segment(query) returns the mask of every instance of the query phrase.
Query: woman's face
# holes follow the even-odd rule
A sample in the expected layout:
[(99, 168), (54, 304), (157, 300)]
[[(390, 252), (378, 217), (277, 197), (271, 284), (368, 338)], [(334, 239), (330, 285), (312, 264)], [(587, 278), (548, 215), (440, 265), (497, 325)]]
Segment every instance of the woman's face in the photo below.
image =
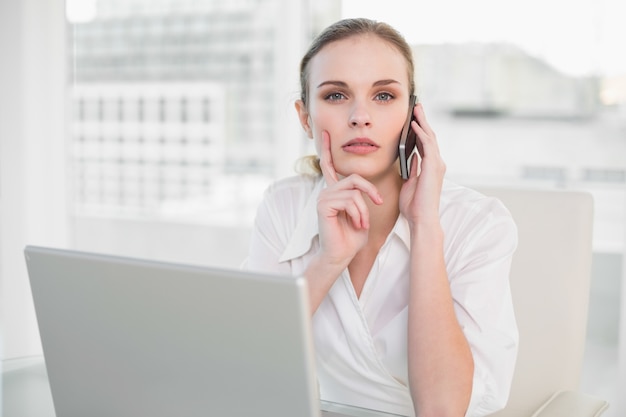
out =
[(322, 131), (328, 131), (330, 138), (331, 152), (335, 169), (339, 174), (345, 176), (355, 173), (371, 180), (384, 175), (398, 175), (398, 169), (396, 165), (398, 140), (407, 114), (409, 102), (409, 82), (405, 57), (390, 44), (375, 35), (361, 35), (334, 42), (325, 46), (309, 63), (308, 107), (299, 101), (297, 106), (302, 124), (309, 136), (313, 138), (319, 155), (322, 142)]

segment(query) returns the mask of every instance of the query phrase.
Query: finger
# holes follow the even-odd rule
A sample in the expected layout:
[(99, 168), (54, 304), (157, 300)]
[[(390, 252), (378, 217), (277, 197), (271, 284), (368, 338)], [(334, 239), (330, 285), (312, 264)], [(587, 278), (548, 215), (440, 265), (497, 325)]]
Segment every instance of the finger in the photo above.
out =
[(352, 189), (357, 190), (365, 194), (376, 204), (382, 204), (383, 200), (381, 195), (375, 185), (365, 179), (359, 175), (353, 174), (341, 180), (341, 187), (345, 189)]
[(359, 224), (363, 224), (362, 218), (367, 220), (369, 217), (369, 209), (360, 190), (352, 189), (347, 189), (335, 190), (331, 188), (326, 188), (320, 195), (319, 202), (320, 208), (329, 215), (331, 216), (341, 211), (346, 211), (352, 219), (357, 219)]
[[(318, 211), (324, 218), (331, 219), (335, 218), (339, 219), (343, 218), (347, 222), (351, 224), (354, 229), (365, 229), (369, 228), (369, 211), (367, 206), (360, 195), (355, 189), (350, 192), (344, 192), (340, 195), (334, 194), (321, 198), (318, 203)], [(355, 194), (359, 194), (357, 197)]]
[(417, 137), (416, 144), (417, 150), (417, 154), (421, 157), (425, 156), (424, 155), (423, 138), (427, 136), (424, 131), (420, 127), (416, 121), (412, 121), (411, 123), (411, 127), (414, 131)]
[(420, 156), (422, 153), (419, 148), (421, 147), (420, 141), (418, 141), (418, 152), (420, 152), (420, 155), (414, 154), (411, 161), (410, 173), (410, 177), (418, 177), (418, 160)]
[(429, 124), (426, 118), (425, 112), (422, 103), (417, 103), (414, 109), (414, 114), (415, 118), (419, 125), (424, 131), (424, 132), (430, 136), (436, 136), (433, 130)]
[(418, 138), (417, 145), (420, 156), (424, 157), (426, 152), (425, 149), (430, 149), (430, 153), (434, 154), (439, 152), (438, 144), (436, 138), (436, 136), (426, 119), (423, 109), (421, 104), (415, 108), (416, 121), (411, 121), (411, 125), (415, 132)]
[(322, 143), (320, 161), (320, 166), (323, 175), (328, 185), (334, 184), (338, 182), (338, 177), (333, 165), (332, 156), (330, 142), (330, 137), (328, 131), (322, 131)]
[(352, 221), (353, 226), (357, 229), (369, 229), (369, 211), (365, 205), (360, 205), (358, 201), (354, 200), (350, 204), (346, 204), (345, 211)]

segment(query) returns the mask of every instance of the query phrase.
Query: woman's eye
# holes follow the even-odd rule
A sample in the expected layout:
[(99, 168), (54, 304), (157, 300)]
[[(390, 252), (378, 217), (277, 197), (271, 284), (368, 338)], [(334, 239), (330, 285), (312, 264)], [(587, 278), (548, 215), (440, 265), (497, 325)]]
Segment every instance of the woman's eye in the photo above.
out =
[(338, 92), (335, 92), (328, 94), (326, 97), (327, 100), (333, 101), (337, 101), (345, 98), (345, 97), (342, 93)]
[(383, 93), (379, 93), (376, 95), (376, 99), (382, 101), (388, 101), (392, 99), (393, 99), (393, 95), (389, 94), (391, 93), (381, 92)]

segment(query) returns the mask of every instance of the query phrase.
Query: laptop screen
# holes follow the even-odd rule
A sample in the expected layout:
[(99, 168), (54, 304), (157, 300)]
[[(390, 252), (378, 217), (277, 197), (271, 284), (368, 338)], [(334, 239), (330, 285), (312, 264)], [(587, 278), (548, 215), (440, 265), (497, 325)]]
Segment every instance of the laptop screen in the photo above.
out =
[(25, 253), (51, 390), (57, 415), (62, 416), (241, 416), (319, 416), (319, 400), (314, 369), (306, 281), (300, 278), (256, 274), (251, 272), (174, 264), (58, 249), (29, 246)]

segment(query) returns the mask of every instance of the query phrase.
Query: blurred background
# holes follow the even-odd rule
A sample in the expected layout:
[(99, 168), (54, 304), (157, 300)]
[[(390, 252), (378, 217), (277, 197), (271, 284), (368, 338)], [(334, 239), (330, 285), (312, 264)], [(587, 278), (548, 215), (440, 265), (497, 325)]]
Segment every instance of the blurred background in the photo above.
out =
[(373, 1), (342, 0), (0, 0), (0, 277), (1, 359), (8, 359), (42, 354), (22, 252), (25, 244), (39, 244), (197, 264), (237, 267), (244, 259), (257, 205), (268, 183), (293, 174), (296, 158), (314, 152), (298, 124), (293, 104), (299, 95), (298, 63), (309, 42), (323, 28), (340, 18), (361, 16), (389, 22), (404, 34), (414, 50), (419, 97), (438, 136), (450, 179), (461, 184), (584, 190), (595, 196), (593, 279), (587, 349), (582, 390), (613, 402), (609, 415), (626, 412), (617, 395), (626, 389), (626, 314), (625, 301), (626, 181), (626, 34), (620, 0), (505, 0)]

